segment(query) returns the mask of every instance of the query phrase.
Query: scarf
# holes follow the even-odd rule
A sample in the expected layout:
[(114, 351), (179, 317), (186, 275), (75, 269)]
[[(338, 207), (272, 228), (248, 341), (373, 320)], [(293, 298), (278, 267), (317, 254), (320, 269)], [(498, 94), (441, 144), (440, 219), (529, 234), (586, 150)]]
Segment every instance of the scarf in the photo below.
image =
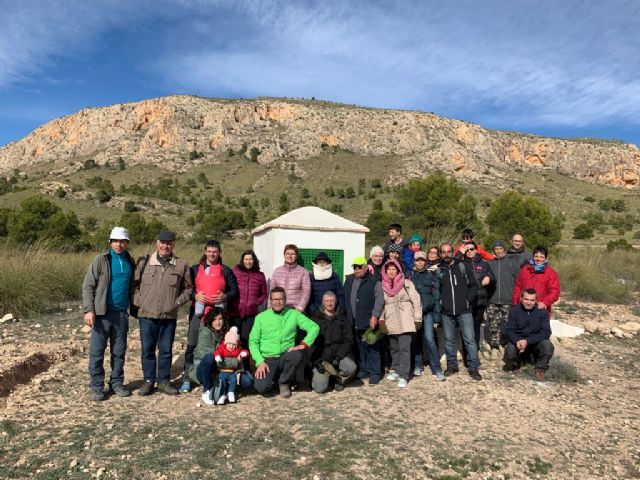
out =
[(529, 264), (533, 266), (535, 273), (543, 273), (548, 263), (548, 260), (545, 260), (544, 263), (540, 264), (541, 265), (535, 264), (535, 263), (533, 259), (532, 258), (529, 262)]
[(318, 266), (320, 265), (313, 264), (313, 273), (315, 280), (326, 280), (331, 278), (332, 274), (332, 264), (330, 263), (324, 267)]
[[(387, 295), (392, 297), (399, 293), (403, 289), (404, 285), (404, 277), (403, 270), (397, 261), (389, 259), (384, 265), (381, 271), (382, 281), (382, 286), (383, 290)], [(394, 265), (398, 271), (397, 276), (393, 280), (388, 277), (387, 273), (387, 269), (390, 264)]]

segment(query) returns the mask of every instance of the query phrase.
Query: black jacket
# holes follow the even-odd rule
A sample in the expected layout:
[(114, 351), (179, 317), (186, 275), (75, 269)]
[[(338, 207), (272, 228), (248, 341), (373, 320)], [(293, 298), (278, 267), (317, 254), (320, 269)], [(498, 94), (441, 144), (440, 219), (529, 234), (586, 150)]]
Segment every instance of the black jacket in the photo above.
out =
[[(470, 264), (472, 270), (477, 284), (477, 288), (476, 297), (474, 303), (476, 307), (485, 307), (488, 302), (488, 297), (487, 288), (493, 284), (495, 284), (496, 279), (490, 268), (489, 263), (481, 258), (480, 255), (476, 255), (472, 260), (465, 258), (464, 262)], [(486, 287), (482, 286), (482, 280), (485, 276), (489, 276), (491, 283)]]
[[(357, 293), (356, 302), (356, 312), (352, 311), (351, 302), (351, 292), (355, 276), (351, 274), (346, 277), (344, 288), (345, 294), (345, 302), (347, 317), (358, 330), (366, 330), (369, 326), (369, 321), (372, 315), (379, 317), (381, 314), (384, 301), (382, 291), (378, 277), (367, 272), (362, 279)], [(376, 300), (378, 300), (379, 306), (379, 310), (376, 309)], [(379, 297), (375, 298), (377, 289)]]
[(525, 339), (529, 345), (534, 345), (544, 340), (548, 340), (551, 335), (551, 329), (548, 311), (535, 307), (531, 310), (525, 310), (521, 303), (510, 308), (506, 330), (506, 334), (510, 343), (516, 344), (520, 340)]
[(332, 317), (327, 316), (323, 311), (319, 309), (313, 314), (312, 319), (320, 326), (320, 331), (312, 346), (311, 359), (313, 364), (318, 360), (323, 360), (331, 363), (336, 359), (341, 360), (351, 354), (354, 338), (351, 323), (343, 312), (339, 311)]
[(475, 299), (478, 286), (471, 265), (467, 262), (461, 262), (456, 261), (451, 265), (441, 262), (439, 265), (439, 273), (442, 313), (448, 315), (458, 315), (471, 312), (470, 305), (472, 305)]

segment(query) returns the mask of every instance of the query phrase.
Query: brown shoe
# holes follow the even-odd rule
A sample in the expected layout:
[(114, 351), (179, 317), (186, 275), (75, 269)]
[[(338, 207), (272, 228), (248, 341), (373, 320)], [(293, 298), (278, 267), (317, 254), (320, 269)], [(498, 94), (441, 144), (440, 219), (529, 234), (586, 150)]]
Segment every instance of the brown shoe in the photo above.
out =
[(168, 395), (178, 395), (178, 390), (172, 386), (171, 386), (169, 382), (162, 382), (158, 384), (157, 389), (160, 392), (164, 393)]
[(138, 391), (139, 396), (146, 396), (151, 395), (154, 391), (154, 383), (150, 381), (145, 381)]
[(280, 384), (279, 386), (280, 396), (284, 398), (288, 398), (291, 397), (291, 390), (289, 384)]
[(545, 371), (541, 369), (537, 368), (534, 371), (534, 375), (536, 380), (539, 382), (544, 382), (545, 380)]

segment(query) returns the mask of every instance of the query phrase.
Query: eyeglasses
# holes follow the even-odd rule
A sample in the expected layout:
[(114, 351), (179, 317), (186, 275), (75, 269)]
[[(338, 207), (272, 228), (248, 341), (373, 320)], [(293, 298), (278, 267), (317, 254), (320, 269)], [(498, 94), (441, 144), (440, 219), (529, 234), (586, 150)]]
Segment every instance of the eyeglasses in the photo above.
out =
[(473, 248), (468, 248), (467, 251), (474, 251), (477, 249)]
[(352, 266), (354, 270), (359, 270), (363, 268), (363, 265), (354, 265)]

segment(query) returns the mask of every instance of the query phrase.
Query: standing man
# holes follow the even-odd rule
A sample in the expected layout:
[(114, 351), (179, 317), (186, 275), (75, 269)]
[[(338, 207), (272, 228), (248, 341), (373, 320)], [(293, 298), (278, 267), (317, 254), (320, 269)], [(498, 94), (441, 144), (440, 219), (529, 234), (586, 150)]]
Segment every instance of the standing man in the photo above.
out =
[(107, 343), (109, 341), (111, 354), (111, 374), (109, 384), (109, 391), (123, 398), (132, 394), (124, 385), (124, 367), (129, 323), (128, 316), (129, 300), (132, 292), (135, 264), (128, 252), (129, 238), (128, 231), (121, 227), (114, 227), (110, 234), (110, 249), (94, 258), (85, 276), (83, 287), (84, 323), (91, 328), (89, 355), (89, 367), (91, 399), (95, 401), (106, 400), (104, 389), (104, 355)]
[(475, 339), (473, 318), (470, 306), (473, 304), (478, 286), (469, 263), (454, 260), (452, 245), (445, 243), (440, 246), (441, 261), (439, 268), (440, 289), (442, 309), (442, 321), (444, 332), (447, 367), (443, 375), (448, 376), (456, 374), (459, 370), (456, 353), (456, 326), (458, 327), (465, 347), (468, 372), (471, 378), (476, 381), (482, 380), (479, 370), (478, 350)]
[(298, 255), (299, 253), (296, 245), (290, 244), (285, 246), (284, 251), (284, 265), (276, 268), (273, 272), (270, 279), (270, 288), (280, 287), (284, 289), (286, 293), (287, 306), (294, 308), (300, 312), (304, 312), (310, 299), (311, 291), (311, 283), (308, 271), (302, 266), (297, 264)]
[[(271, 308), (257, 315), (249, 339), (249, 347), (251, 355), (256, 365), (254, 387), (258, 393), (262, 394), (272, 389), (276, 381), (279, 386), (280, 395), (284, 398), (289, 398), (291, 394), (290, 384), (294, 379), (296, 370), (304, 359), (303, 352), (312, 345), (319, 333), (319, 326), (298, 310), (287, 306), (286, 293), (282, 287), (276, 287), (270, 290), (270, 298)], [(297, 330), (299, 328), (307, 333), (299, 345), (295, 345)]]
[[(158, 390), (169, 395), (177, 395), (177, 390), (169, 384), (172, 358), (172, 346), (175, 335), (178, 308), (191, 300), (192, 282), (188, 264), (173, 254), (176, 238), (173, 232), (162, 230), (157, 237), (156, 252), (138, 259), (135, 277), (136, 288), (134, 296), (134, 304), (139, 307), (139, 318), (141, 349), (141, 358), (144, 382), (138, 394), (144, 396), (153, 394), (156, 381)], [(156, 365), (156, 347), (159, 352)]]
[[(237, 297), (238, 293), (237, 281), (235, 275), (230, 268), (222, 263), (220, 243), (216, 240), (209, 240), (206, 244), (202, 255), (198, 264), (191, 266), (190, 273), (195, 292), (194, 301), (194, 306), (190, 311), (190, 318), (187, 336), (187, 345), (185, 353), (185, 361), (183, 375), (183, 382), (179, 390), (180, 393), (188, 393), (191, 389), (189, 378), (189, 372), (193, 362), (201, 320), (210, 309), (215, 306), (225, 308), (227, 302)], [(195, 307), (198, 302), (202, 308), (201, 313)]]
[(391, 223), (388, 228), (388, 233), (389, 239), (383, 247), (384, 255), (387, 256), (389, 252), (389, 248), (393, 243), (399, 247), (399, 251), (402, 252), (407, 243), (402, 236), (402, 226), (397, 223)]
[(489, 299), (489, 303), (486, 309), (486, 318), (488, 330), (488, 340), (490, 348), (487, 356), (492, 357), (494, 352), (498, 352), (501, 347), (505, 345), (506, 341), (505, 334), (505, 329), (512, 302), (512, 297), (515, 280), (518, 274), (519, 266), (515, 257), (507, 254), (504, 240), (496, 240), (493, 244), (493, 248), (495, 259), (488, 262), (495, 279), (487, 288)]
[(527, 264), (532, 258), (531, 253), (527, 252), (524, 247), (524, 240), (522, 234), (517, 233), (512, 236), (511, 241), (511, 248), (507, 252), (508, 255), (513, 257), (515, 261), (519, 268)]
[(544, 381), (546, 372), (554, 352), (554, 347), (550, 340), (551, 330), (548, 310), (537, 307), (537, 294), (535, 289), (529, 288), (523, 291), (520, 297), (520, 303), (510, 309), (506, 332), (508, 339), (508, 343), (505, 349), (504, 360), (505, 364), (504, 371), (517, 371), (524, 362), (533, 361), (535, 367), (534, 374), (537, 381)]
[(370, 273), (367, 267), (367, 260), (363, 257), (357, 257), (352, 261), (353, 274), (347, 275), (345, 282), (345, 297), (347, 318), (355, 328), (355, 335), (359, 358), (358, 377), (362, 380), (368, 377), (370, 385), (379, 384), (383, 373), (382, 367), (381, 346), (382, 340), (370, 345), (361, 338), (368, 328), (374, 330), (379, 327), (378, 321), (381, 315), (384, 304), (384, 295), (380, 279), (377, 275)]

